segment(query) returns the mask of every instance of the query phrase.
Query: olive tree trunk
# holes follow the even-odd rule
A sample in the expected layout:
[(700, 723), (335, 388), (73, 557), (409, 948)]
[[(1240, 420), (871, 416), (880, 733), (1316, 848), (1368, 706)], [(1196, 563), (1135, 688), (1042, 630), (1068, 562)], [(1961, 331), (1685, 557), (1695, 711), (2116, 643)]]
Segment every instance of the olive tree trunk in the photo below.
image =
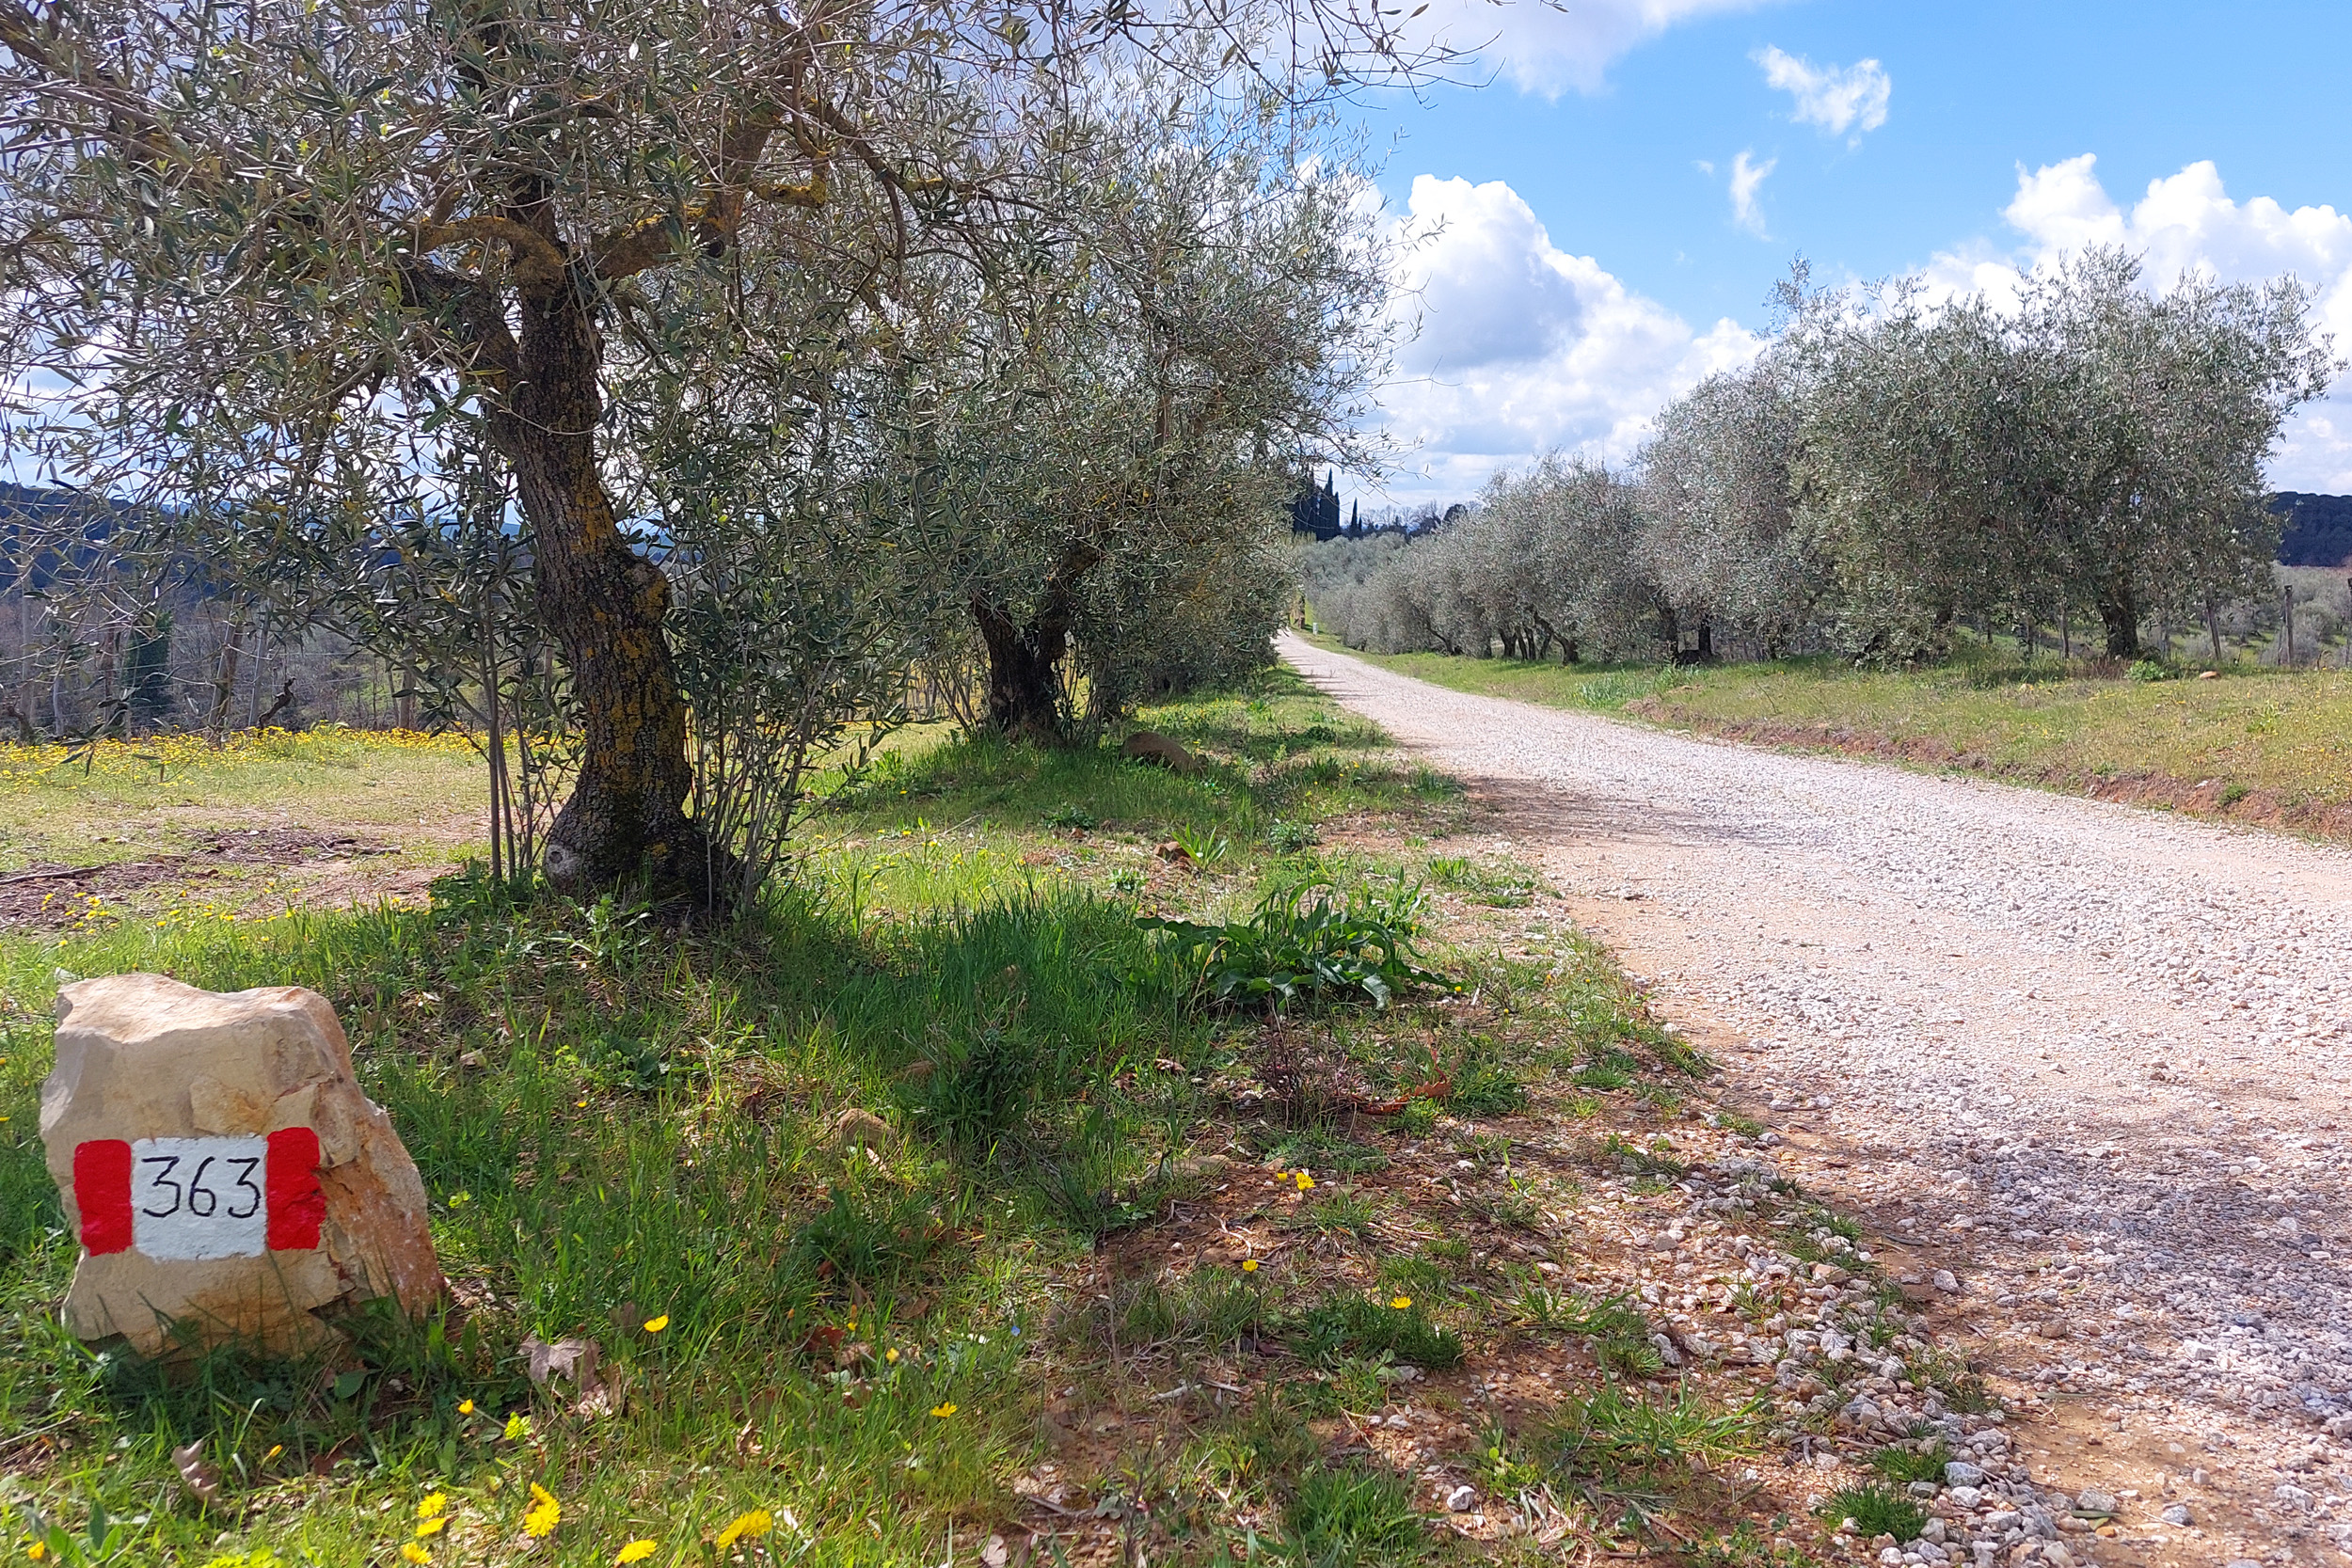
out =
[(1067, 651), (1077, 607), (1075, 592), (1079, 580), (1103, 558), (1100, 547), (1083, 541), (1070, 546), (1047, 575), (1033, 613), (1025, 621), (1010, 608), (978, 592), (968, 602), (983, 643), (988, 664), (986, 725), (1009, 738), (1045, 745), (1063, 745), (1069, 738), (1061, 705), (1058, 668)]
[(712, 848), (684, 811), (692, 782), (686, 749), (688, 714), (663, 631), (670, 589), (661, 569), (634, 551), (621, 531), (596, 459), (594, 437), (601, 411), (599, 341), (582, 284), (525, 297), (515, 377), (492, 420), (491, 436), (513, 468), (518, 502), (533, 531), (535, 586), (543, 615), (564, 648), (582, 720), (581, 761), (573, 790), (548, 832), (542, 863), (551, 884), (573, 893), (643, 878), (662, 893), (688, 891), (707, 898), (729, 879), (710, 876)]

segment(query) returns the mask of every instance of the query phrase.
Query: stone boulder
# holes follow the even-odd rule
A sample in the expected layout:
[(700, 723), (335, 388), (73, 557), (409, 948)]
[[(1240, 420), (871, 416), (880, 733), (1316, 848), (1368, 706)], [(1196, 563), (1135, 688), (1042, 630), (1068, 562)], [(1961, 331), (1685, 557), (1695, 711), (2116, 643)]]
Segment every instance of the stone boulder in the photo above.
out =
[(1139, 731), (1128, 737), (1120, 749), (1121, 756), (1167, 768), (1180, 774), (1191, 774), (1199, 768), (1199, 759), (1179, 743), (1156, 732)]
[(160, 975), (136, 974), (72, 982), (59, 991), (55, 1069), (42, 1086), (40, 1126), (49, 1169), (84, 1251), (63, 1309), (67, 1326), (84, 1340), (122, 1339), (146, 1355), (233, 1340), (289, 1354), (331, 1342), (337, 1308), (388, 1295), (416, 1316), (446, 1290), (427, 1229), (427, 1200), (416, 1168), (383, 1110), (366, 1098), (353, 1076), (348, 1041), (326, 1001), (291, 986), (214, 994)]

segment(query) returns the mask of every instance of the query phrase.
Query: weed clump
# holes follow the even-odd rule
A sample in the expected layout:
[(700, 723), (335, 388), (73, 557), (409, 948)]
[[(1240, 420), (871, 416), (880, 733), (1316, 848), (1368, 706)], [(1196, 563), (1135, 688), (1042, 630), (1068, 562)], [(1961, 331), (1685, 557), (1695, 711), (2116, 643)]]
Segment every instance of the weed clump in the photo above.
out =
[(1869, 1457), (1870, 1467), (1884, 1480), (1896, 1483), (1941, 1481), (1952, 1454), (1940, 1439), (1922, 1448), (1897, 1444), (1879, 1448)]
[(1399, 990), (1417, 985), (1443, 985), (1445, 977), (1421, 967), (1413, 941), (1420, 933), (1421, 891), (1399, 880), (1392, 892), (1361, 887), (1344, 893), (1327, 879), (1275, 887), (1248, 920), (1215, 925), (1150, 917), (1139, 922), (1179, 957), (1193, 994), (1221, 1007), (1261, 1006), (1272, 1012), (1360, 1001), (1386, 1007)]
[(1926, 1524), (1926, 1514), (1916, 1502), (1879, 1481), (1844, 1487), (1827, 1497), (1819, 1507), (1819, 1515), (1835, 1526), (1850, 1520), (1855, 1532), (1864, 1537), (1890, 1536), (1899, 1543), (1916, 1540)]
[(1385, 1470), (1355, 1465), (1319, 1465), (1303, 1473), (1285, 1514), (1285, 1534), (1280, 1548), (1284, 1558), (1298, 1568), (1374, 1568), (1422, 1560), (1431, 1545), (1404, 1480)]
[(1345, 1355), (1392, 1355), (1396, 1360), (1433, 1370), (1451, 1368), (1461, 1360), (1465, 1349), (1458, 1336), (1431, 1322), (1424, 1307), (1415, 1298), (1400, 1294), (1377, 1300), (1341, 1292), (1311, 1307), (1300, 1320), (1295, 1337), (1302, 1355), (1327, 1365)]

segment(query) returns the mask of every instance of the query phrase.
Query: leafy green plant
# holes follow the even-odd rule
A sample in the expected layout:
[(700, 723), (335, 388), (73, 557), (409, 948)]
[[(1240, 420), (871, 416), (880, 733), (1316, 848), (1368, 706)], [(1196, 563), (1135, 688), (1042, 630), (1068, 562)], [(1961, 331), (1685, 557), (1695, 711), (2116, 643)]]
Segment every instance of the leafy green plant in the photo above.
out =
[(1232, 850), (1231, 840), (1212, 827), (1202, 828), (1181, 826), (1173, 830), (1172, 840), (1196, 867), (1207, 867), (1226, 859)]
[(1300, 853), (1321, 843), (1321, 833), (1312, 824), (1278, 819), (1271, 825), (1267, 834), (1268, 843), (1279, 851), (1285, 853)]
[(1409, 1137), (1425, 1137), (1436, 1130), (1439, 1115), (1436, 1102), (1428, 1099), (1416, 1097), (1409, 1101), (1388, 1124), (1396, 1131)]
[(2178, 673), (2166, 663), (2153, 659), (2143, 659), (2132, 664), (2127, 673), (2130, 679), (2143, 683), (2167, 681), (2177, 678)]
[(1099, 820), (1093, 814), (1073, 803), (1065, 803), (1047, 812), (1041, 820), (1048, 829), (1084, 832), (1092, 830), (1099, 826)]
[(1391, 894), (1360, 887), (1343, 895), (1328, 881), (1311, 880), (1301, 884), (1279, 885), (1266, 895), (1248, 920), (1214, 925), (1147, 917), (1137, 923), (1159, 937), (1188, 970), (1194, 992), (1222, 1006), (1261, 1006), (1277, 1012), (1298, 1005), (1366, 1000), (1385, 1007), (1399, 990), (1416, 984), (1443, 985), (1444, 976), (1421, 967), (1411, 941), (1419, 934), (1420, 889), (1400, 883)]
[(1916, 1502), (1882, 1482), (1867, 1482), (1843, 1487), (1826, 1497), (1817, 1509), (1818, 1515), (1835, 1526), (1850, 1520), (1856, 1533), (1867, 1539), (1884, 1535), (1900, 1542), (1915, 1541), (1926, 1525), (1926, 1514)]

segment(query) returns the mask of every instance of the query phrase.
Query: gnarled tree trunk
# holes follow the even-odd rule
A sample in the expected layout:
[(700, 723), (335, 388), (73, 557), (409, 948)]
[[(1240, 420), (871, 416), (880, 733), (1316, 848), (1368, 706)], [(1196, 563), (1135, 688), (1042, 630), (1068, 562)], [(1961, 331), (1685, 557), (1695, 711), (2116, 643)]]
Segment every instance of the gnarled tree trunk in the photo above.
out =
[(544, 612), (564, 649), (582, 719), (581, 762), (573, 791), (548, 832), (542, 864), (556, 887), (573, 893), (644, 876), (660, 891), (707, 896), (732, 880), (710, 864), (711, 848), (684, 810), (692, 781), (685, 749), (688, 715), (663, 631), (670, 588), (660, 567), (635, 553), (621, 531), (596, 460), (594, 435), (600, 416), (600, 346), (582, 278), (566, 277), (562, 285), (524, 298), (512, 382), (490, 425), (494, 440), (514, 469), (518, 502), (533, 528), (535, 588)]
[(1100, 548), (1082, 541), (1070, 546), (1048, 574), (1034, 613), (1025, 622), (1009, 608), (976, 592), (968, 602), (988, 660), (987, 727), (1010, 738), (1049, 746), (1067, 743), (1057, 670), (1069, 648), (1069, 635), (1076, 612), (1075, 591), (1078, 581), (1103, 558)]

